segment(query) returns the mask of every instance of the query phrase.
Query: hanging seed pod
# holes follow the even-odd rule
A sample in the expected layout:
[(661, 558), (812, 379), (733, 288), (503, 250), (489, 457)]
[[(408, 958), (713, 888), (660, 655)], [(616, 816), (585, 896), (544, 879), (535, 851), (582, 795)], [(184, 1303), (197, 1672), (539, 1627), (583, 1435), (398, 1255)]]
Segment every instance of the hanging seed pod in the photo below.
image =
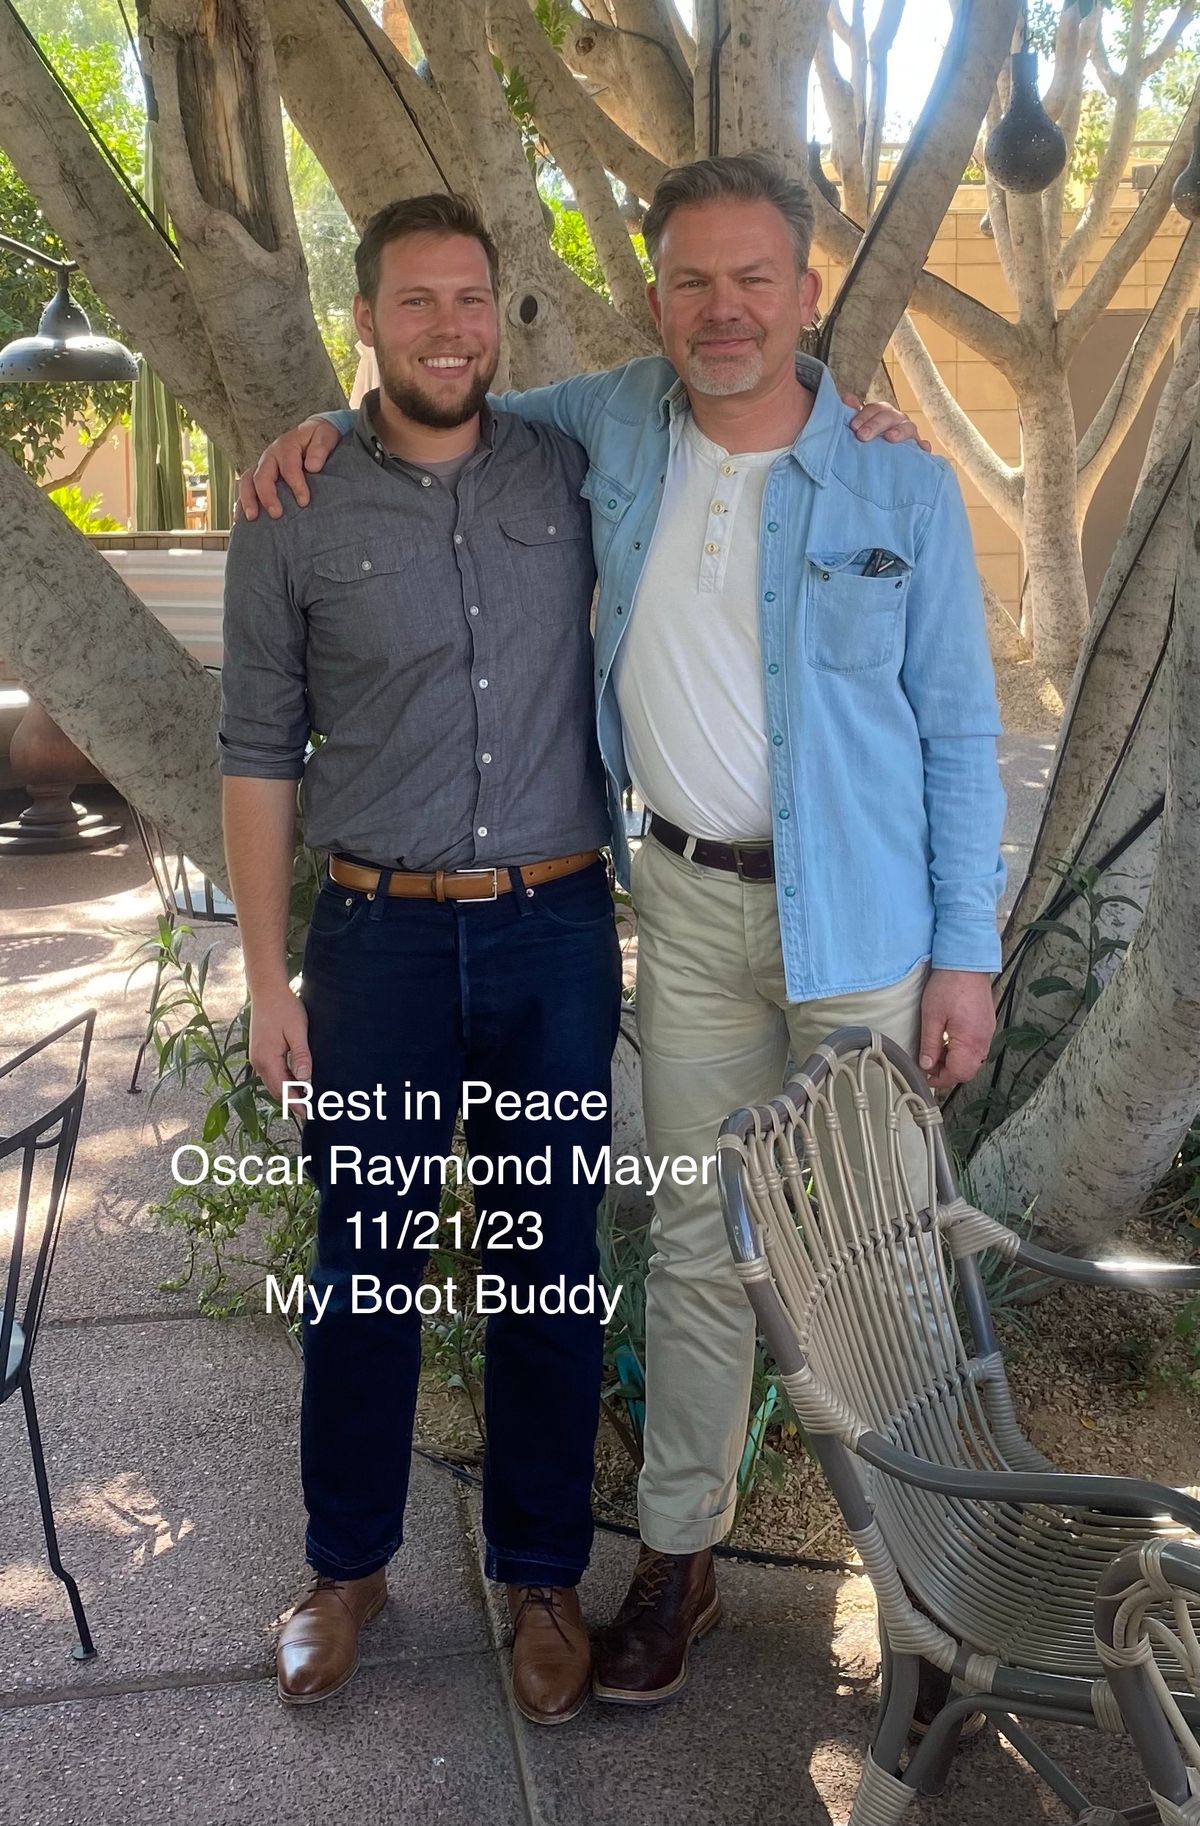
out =
[(1011, 94), (1008, 109), (988, 138), (984, 154), (989, 173), (1001, 188), (1024, 195), (1043, 192), (1063, 170), (1068, 155), (1064, 135), (1042, 106), (1037, 85), (1037, 51), (1025, 49), (1013, 53)]
[(1200, 123), (1195, 132), (1191, 160), (1174, 184), (1172, 191), (1172, 201), (1175, 208), (1186, 220), (1193, 221), (1200, 219)]

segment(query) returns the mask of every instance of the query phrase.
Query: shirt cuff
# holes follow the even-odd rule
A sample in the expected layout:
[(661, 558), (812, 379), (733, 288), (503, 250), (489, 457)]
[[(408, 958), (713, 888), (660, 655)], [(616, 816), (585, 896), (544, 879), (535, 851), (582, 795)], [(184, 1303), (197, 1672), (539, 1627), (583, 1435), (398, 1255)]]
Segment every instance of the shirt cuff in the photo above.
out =
[(950, 914), (938, 918), (935, 926), (931, 957), (931, 968), (978, 972), (993, 975), (999, 971), (1002, 959), (1001, 940), (994, 916), (986, 918), (968, 914)]
[(223, 776), (289, 780), (297, 782), (304, 776), (304, 754), (302, 749), (298, 754), (292, 749), (274, 749), (268, 746), (232, 741), (222, 734), (218, 736), (218, 770)]

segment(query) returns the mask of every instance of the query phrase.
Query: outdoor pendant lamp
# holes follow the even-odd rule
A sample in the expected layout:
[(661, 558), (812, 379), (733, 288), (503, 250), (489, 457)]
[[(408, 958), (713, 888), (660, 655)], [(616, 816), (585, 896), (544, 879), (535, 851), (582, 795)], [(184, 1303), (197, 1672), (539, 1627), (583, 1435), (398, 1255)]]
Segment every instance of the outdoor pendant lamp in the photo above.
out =
[(988, 138), (985, 149), (986, 169), (1003, 190), (1032, 195), (1044, 191), (1063, 170), (1068, 155), (1064, 135), (1042, 106), (1037, 83), (1038, 53), (1028, 47), (1023, 26), (1022, 48), (1011, 55), (1011, 89), (1008, 109)]
[(69, 294), (69, 275), (78, 270), (77, 263), (58, 260), (1, 233), (0, 244), (51, 269), (57, 276), (56, 293), (42, 313), (37, 334), (16, 339), (0, 350), (0, 383), (28, 383), (133, 381), (139, 372), (136, 357), (116, 339), (93, 334), (87, 315)]
[(1200, 123), (1195, 132), (1191, 161), (1173, 185), (1172, 201), (1176, 210), (1189, 221), (1200, 220)]

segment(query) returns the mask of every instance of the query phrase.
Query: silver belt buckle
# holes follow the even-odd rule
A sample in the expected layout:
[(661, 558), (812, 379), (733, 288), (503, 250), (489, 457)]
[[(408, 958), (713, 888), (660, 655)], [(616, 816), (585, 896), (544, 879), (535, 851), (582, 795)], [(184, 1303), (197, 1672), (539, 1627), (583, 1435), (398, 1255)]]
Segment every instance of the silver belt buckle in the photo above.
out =
[(490, 895), (472, 898), (485, 904), (498, 899), (498, 866), (478, 868), (462, 868), (453, 872), (458, 875), (492, 875), (492, 890)]

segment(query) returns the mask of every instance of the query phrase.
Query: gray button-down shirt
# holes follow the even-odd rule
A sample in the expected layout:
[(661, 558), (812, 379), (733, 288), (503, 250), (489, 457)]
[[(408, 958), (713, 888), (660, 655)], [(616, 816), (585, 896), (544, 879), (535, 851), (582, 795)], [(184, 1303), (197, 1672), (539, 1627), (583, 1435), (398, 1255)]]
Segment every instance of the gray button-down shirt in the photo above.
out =
[[(604, 782), (594, 731), (589, 614), (594, 574), (588, 512), (578, 493), (588, 461), (578, 445), (555, 429), (484, 411), (481, 444), (451, 490), (418, 467), (392, 459), (374, 436), (367, 401), (356, 424), (311, 482), (311, 505), (300, 511), (284, 488), (285, 517), (238, 521), (231, 535), (226, 568), (220, 762), (223, 774), (302, 780), (301, 800), (308, 843), (372, 862), (411, 869), (521, 863), (597, 847), (609, 837)], [(324, 737), (305, 763), (310, 730)]]

